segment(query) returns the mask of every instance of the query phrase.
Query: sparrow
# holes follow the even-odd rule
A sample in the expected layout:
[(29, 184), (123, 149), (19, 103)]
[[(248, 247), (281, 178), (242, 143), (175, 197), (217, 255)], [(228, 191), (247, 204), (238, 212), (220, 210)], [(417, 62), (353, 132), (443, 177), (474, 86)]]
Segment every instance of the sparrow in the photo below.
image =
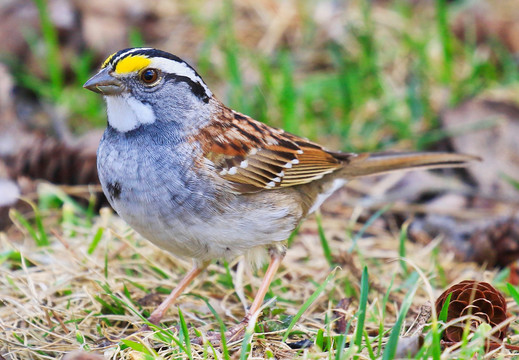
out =
[(400, 153), (351, 153), (328, 150), (319, 144), (267, 125), (228, 107), (218, 100), (195, 69), (175, 55), (154, 48), (128, 48), (112, 54), (104, 61), (99, 72), (84, 84), (84, 88), (103, 95), (106, 102), (108, 123), (97, 152), (97, 167), (102, 188), (112, 207), (134, 230), (159, 247), (179, 257), (193, 259), (193, 267), (168, 296), (151, 314), (148, 321), (158, 325), (170, 306), (190, 283), (214, 259), (232, 259), (242, 255), (257, 263), (268, 256), (270, 262), (260, 287), (242, 323), (238, 324), (234, 332), (244, 328), (252, 315), (259, 311), (267, 291), (286, 252), (286, 240), (302, 220), (315, 211), (334, 192), (351, 179), (394, 171), (463, 166), (476, 158), (465, 154), (422, 152)]

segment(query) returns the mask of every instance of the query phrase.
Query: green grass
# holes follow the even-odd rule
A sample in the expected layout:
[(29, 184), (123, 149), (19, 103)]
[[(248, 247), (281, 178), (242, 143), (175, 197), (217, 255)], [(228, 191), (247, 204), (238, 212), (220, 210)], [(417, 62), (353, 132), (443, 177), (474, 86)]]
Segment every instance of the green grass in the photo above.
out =
[(391, 331), (390, 336), (383, 353), (382, 358), (384, 360), (389, 360), (394, 358), (399, 340), (401, 335), (402, 326), (405, 319), (408, 311), (413, 301), (413, 297), (417, 289), (418, 285), (417, 281), (419, 276), (414, 277), (414, 283), (410, 291), (406, 295), (404, 299), (396, 322)]
[[(18, 85), (35, 94), (40, 101), (52, 104), (59, 108), (60, 115), (64, 116), (75, 131), (82, 132), (94, 126), (101, 126), (105, 124), (105, 113), (102, 100), (95, 94), (89, 94), (82, 87), (98, 65), (94, 63), (93, 54), (86, 50), (78, 54), (73, 54), (70, 64), (70, 69), (66, 68), (61, 50), (57, 32), (50, 18), (47, 0), (32, 0), (38, 12), (40, 23), (40, 32), (38, 33), (24, 28), (25, 39), (37, 61), (38, 72), (44, 73), (44, 77), (31, 73), (26, 65), (10, 54), (6, 53), (0, 55), (0, 60), (4, 60), (13, 70), (13, 74)], [(68, 69), (73, 75), (71, 79), (67, 74)]]
[(368, 271), (367, 267), (364, 267), (361, 280), (361, 290), (359, 304), (359, 309), (357, 317), (357, 324), (354, 343), (360, 350), (362, 343), (363, 335), (365, 331), (364, 327), (367, 309), (367, 303), (369, 290), (368, 275)]
[(34, 212), (34, 224), (32, 224), (21, 214), (17, 210), (13, 209), (10, 210), (10, 218), (15, 222), (21, 225), (24, 229), (32, 238), (37, 246), (48, 246), (49, 242), (47, 234), (42, 222), (42, 218), (41, 213), (39, 209), (36, 205), (31, 202), (27, 200), (27, 202), (32, 208)]
[[(444, 106), (453, 106), (466, 98), (475, 96), (498, 84), (513, 84), (519, 77), (519, 72), (513, 57), (497, 40), (487, 44), (497, 56), (491, 61), (481, 56), (475, 43), (457, 41), (451, 32), (449, 20), (455, 7), (444, 0), (435, 0), (433, 18), (426, 11), (417, 12), (401, 1), (395, 1), (387, 7), (396, 16), (401, 18), (402, 25), (387, 29), (375, 19), (374, 8), (370, 1), (359, 1), (360, 20), (345, 24), (349, 36), (347, 45), (333, 40), (320, 44), (310, 6), (297, 6), (306, 25), (301, 31), (309, 48), (319, 45), (319, 54), (325, 65), (324, 70), (305, 70), (309, 65), (301, 60), (302, 49), (282, 46), (267, 54), (239, 43), (239, 30), (235, 22), (236, 5), (228, 0), (216, 12), (209, 14), (199, 12), (199, 6), (186, 5), (187, 15), (196, 26), (207, 34), (196, 55), (199, 70), (208, 83), (227, 104), (260, 120), (284, 128), (288, 131), (318, 140), (333, 134), (337, 148), (358, 151), (390, 148), (402, 143), (413, 149), (428, 147), (441, 139), (431, 136), (431, 131), (438, 131), (437, 110), (432, 100), (435, 92), (447, 90), (449, 95)], [(80, 87), (96, 69), (92, 54), (86, 51), (72, 60), (72, 80), (64, 78), (65, 70), (60, 54), (56, 31), (50, 21), (45, 0), (34, 0), (40, 17), (42, 35), (28, 34), (27, 40), (35, 52), (44, 52), (40, 66), (47, 75), (44, 79), (18, 68), (15, 74), (20, 85), (34, 92), (39, 96), (66, 109), (67, 117), (73, 119), (74, 130), (82, 131), (89, 126), (102, 126), (104, 122), (103, 106), (98, 96), (85, 91)], [(384, 69), (396, 68), (402, 60), (407, 63), (404, 83), (396, 83), (395, 73)], [(133, 46), (147, 45), (135, 27), (129, 30), (128, 42)], [(438, 44), (441, 49), (441, 61), (433, 57), (430, 47)], [(212, 57), (215, 52), (222, 52), (223, 60), (216, 65)], [(257, 73), (256, 80), (252, 81), (246, 74)], [(399, 44), (397, 48), (386, 45), (395, 41)]]
[(328, 240), (325, 234), (325, 231), (322, 225), (321, 217), (320, 213), (316, 213), (316, 220), (318, 227), (319, 238), (321, 242), (322, 250), (323, 248), (323, 253), (331, 268), (335, 265), (334, 262), (332, 252), (330, 248)]
[(288, 338), (292, 329), (304, 313), (321, 294), (324, 290), (328, 284), (334, 277), (335, 271), (332, 271), (326, 278), (322, 284), (318, 286), (314, 293), (313, 293), (301, 307), (293, 318), (285, 332), (284, 337), (283, 335), (282, 341), (285, 342)]

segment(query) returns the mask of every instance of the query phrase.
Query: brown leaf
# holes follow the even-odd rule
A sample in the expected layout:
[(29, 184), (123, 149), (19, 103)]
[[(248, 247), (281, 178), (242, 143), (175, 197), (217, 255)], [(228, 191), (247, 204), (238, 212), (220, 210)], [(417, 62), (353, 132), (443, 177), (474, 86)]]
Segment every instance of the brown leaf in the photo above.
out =
[(2, 80), (0, 83), (0, 130), (8, 124), (12, 124), (15, 120), (14, 107), (14, 98), (13, 93), (14, 85), (14, 81), (8, 69), (4, 64), (0, 63), (0, 77)]
[[(420, 308), (419, 312), (412, 328), (414, 333), (419, 335), (422, 333), (423, 329), (426, 325), (432, 313), (432, 304), (428, 301), (426, 301)], [(411, 327), (410, 329), (407, 331), (411, 331)]]
[(344, 334), (346, 330), (347, 324), (347, 311), (352, 302), (352, 298), (343, 298), (338, 302), (336, 309), (332, 311), (335, 319), (336, 319), (335, 324), (335, 330), (337, 333)]
[(489, 0), (483, 1), (474, 1), (468, 2), (468, 6), (464, 7), (455, 18), (452, 24), (452, 29), (455, 35), (460, 39), (464, 41), (475, 41), (478, 45), (498, 41), (506, 47), (511, 53), (515, 53), (519, 52), (519, 9), (513, 1)]
[(463, 134), (452, 138), (452, 145), (457, 152), (472, 154), (482, 157), (483, 161), (471, 164), (467, 170), (478, 185), (481, 193), (488, 196), (505, 198), (509, 200), (519, 200), (519, 192), (505, 177), (517, 180), (519, 176), (519, 125), (519, 106), (511, 102), (483, 99), (476, 99), (467, 101), (456, 108), (446, 111), (442, 117), (443, 127), (452, 131), (462, 131)]
[(85, 352), (81, 351), (76, 351), (78, 352), (74, 352), (66, 354), (63, 358), (63, 360), (103, 360), (104, 358), (103, 356), (98, 354)]
[(27, 0), (18, 0), (16, 1), (6, 1), (1, 3), (0, 8), (0, 36), (2, 36), (2, 40), (0, 43), (0, 53), (5, 54), (11, 54), (18, 57), (26, 55), (29, 46), (24, 35), (23, 30), (36, 30), (39, 23), (37, 9), (31, 1)]
[(406, 359), (413, 358), (421, 348), (424, 342), (424, 338), (422, 334), (418, 335), (415, 335), (407, 337), (400, 337), (396, 348), (395, 357), (397, 359)]

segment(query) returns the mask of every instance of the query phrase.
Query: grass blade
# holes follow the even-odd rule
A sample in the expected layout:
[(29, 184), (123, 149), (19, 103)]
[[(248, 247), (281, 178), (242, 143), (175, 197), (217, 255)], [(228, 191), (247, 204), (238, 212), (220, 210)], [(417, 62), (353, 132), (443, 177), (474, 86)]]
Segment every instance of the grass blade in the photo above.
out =
[(445, 323), (447, 320), (448, 309), (449, 307), (452, 294), (449, 294), (446, 299), (443, 305), (437, 320), (433, 318), (431, 325), (432, 341), (431, 348), (432, 358), (435, 360), (439, 360), (441, 356), (441, 342), (442, 332), (440, 328), (439, 329), (439, 324), (438, 320)]
[(352, 244), (349, 250), (347, 251), (350, 253), (354, 250), (357, 244), (358, 239), (360, 239), (368, 228), (382, 215), (388, 210), (390, 209), (391, 205), (392, 204), (388, 204), (373, 214), (352, 239)]
[(334, 263), (330, 247), (323, 228), (320, 213), (316, 213), (316, 221), (317, 223), (319, 236), (323, 250), (324, 255), (330, 267), (334, 267)]
[(224, 359), (229, 360), (230, 360), (226, 337), (225, 338), (226, 327), (224, 323), (221, 318), (216, 311), (209, 302), (207, 298), (195, 294), (191, 294), (194, 296), (204, 301), (213, 315), (216, 319), (219, 324), (220, 330), (221, 339), (221, 343), (222, 347), (221, 348), (223, 356), (224, 354)]
[(347, 335), (351, 326), (351, 319), (347, 322), (346, 327), (344, 333), (339, 336), (337, 341), (337, 345), (338, 344), (336, 349), (335, 360), (340, 360), (344, 351), (346, 344), (347, 339)]
[(399, 341), (401, 329), (406, 315), (412, 303), (414, 295), (417, 289), (418, 273), (412, 274), (415, 275), (414, 284), (412, 288), (406, 295), (403, 302), (396, 322), (391, 331), (389, 339), (384, 350), (382, 359), (387, 360), (394, 359), (398, 342)]
[(449, 293), (447, 297), (438, 316), (438, 320), (445, 322), (447, 321), (448, 307), (449, 309), (450, 302), (452, 295), (452, 293)]
[(399, 253), (400, 261), (399, 259), (400, 266), (402, 269), (405, 275), (409, 274), (407, 263), (403, 260), (406, 256), (406, 250), (405, 245), (407, 238), (407, 233), (409, 225), (409, 222), (407, 222), (402, 225), (399, 238)]
[(324, 290), (329, 282), (332, 280), (336, 272), (335, 268), (326, 278), (323, 283), (319, 286), (303, 305), (294, 317), (288, 327), (282, 339), (282, 342), (286, 342), (291, 330), (303, 314), (310, 306), (320, 295)]
[(34, 205), (33, 207), (36, 225), (38, 232), (38, 237), (39, 241), (38, 242), (38, 246), (46, 246), (50, 245), (50, 243), (45, 230), (43, 223), (41, 214), (37, 207)]
[(382, 343), (384, 331), (384, 327), (385, 313), (383, 309), (385, 309), (389, 300), (389, 298), (391, 291), (393, 287), (394, 281), (396, 274), (394, 274), (391, 280), (386, 292), (382, 301), (381, 307), (382, 311), (382, 318), (380, 323), (379, 332), (377, 351), (377, 357), (381, 355), (380, 354), (382, 349)]
[(104, 232), (104, 228), (102, 227), (100, 227), (96, 232), (92, 241), (87, 251), (88, 255), (92, 255), (97, 247), (101, 239)]
[(64, 75), (61, 63), (58, 34), (50, 18), (47, 6), (47, 1), (43, 0), (33, 0), (35, 5), (38, 10), (42, 33), (46, 48), (46, 57), (45, 62), (47, 73), (50, 77), (53, 100), (56, 100), (59, 96), (60, 92), (63, 88), (64, 80)]
[(25, 202), (30, 205), (33, 211), (36, 228), (36, 230), (29, 222), (21, 213), (14, 209), (11, 209), (9, 213), (12, 220), (14, 219), (21, 225), (26, 229), (29, 234), (34, 240), (37, 246), (48, 246), (50, 243), (44, 228), (41, 214), (38, 208), (31, 200), (25, 199)]
[(365, 330), (364, 329), (363, 333), (366, 344), (366, 348), (367, 348), (370, 359), (376, 359), (376, 355), (374, 354), (373, 347), (370, 341), (368, 332)]
[(153, 352), (144, 345), (141, 343), (137, 342), (127, 339), (121, 339), (121, 342), (128, 347), (143, 354), (154, 356), (158, 356), (158, 354), (153, 351)]
[(11, 220), (15, 223), (19, 223), (29, 234), (34, 240), (37, 245), (39, 246), (39, 238), (36, 231), (34, 230), (30, 224), (21, 214), (21, 213), (14, 209), (11, 209), (9, 212)]
[[(508, 283), (506, 285), (510, 295), (519, 306), (519, 292), (512, 284)], [(450, 293), (449, 297), (451, 295)], [(450, 301), (450, 298), (449, 299)]]
[(361, 290), (359, 306), (358, 318), (356, 331), (354, 344), (360, 349), (362, 341), (363, 334), (367, 308), (367, 303), (369, 290), (368, 273), (367, 267), (364, 267), (362, 274), (361, 281)]
[(182, 334), (179, 337), (181, 341), (184, 341), (187, 355), (191, 360), (193, 359), (192, 355), (190, 339), (188, 330), (186, 322), (180, 307), (177, 307), (181, 326), (181, 330)]
[(443, 56), (443, 81), (446, 83), (450, 83), (452, 79), (453, 59), (453, 37), (451, 33), (448, 18), (447, 0), (436, 0), (436, 13), (437, 19), (438, 29), (442, 44)]

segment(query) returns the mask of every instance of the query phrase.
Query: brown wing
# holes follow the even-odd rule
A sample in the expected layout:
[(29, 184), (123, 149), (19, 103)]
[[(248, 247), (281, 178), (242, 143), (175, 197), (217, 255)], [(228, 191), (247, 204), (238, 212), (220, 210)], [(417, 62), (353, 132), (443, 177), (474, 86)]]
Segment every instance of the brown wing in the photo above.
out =
[(200, 136), (205, 139), (201, 142), (205, 156), (213, 165), (218, 174), (231, 183), (234, 190), (242, 193), (255, 192), (265, 189), (272, 189), (303, 184), (316, 180), (341, 168), (345, 162), (356, 154), (333, 154), (325, 150), (319, 145), (285, 132), (279, 129), (275, 129), (229, 109), (222, 105), (220, 112), (213, 123), (201, 131)]

